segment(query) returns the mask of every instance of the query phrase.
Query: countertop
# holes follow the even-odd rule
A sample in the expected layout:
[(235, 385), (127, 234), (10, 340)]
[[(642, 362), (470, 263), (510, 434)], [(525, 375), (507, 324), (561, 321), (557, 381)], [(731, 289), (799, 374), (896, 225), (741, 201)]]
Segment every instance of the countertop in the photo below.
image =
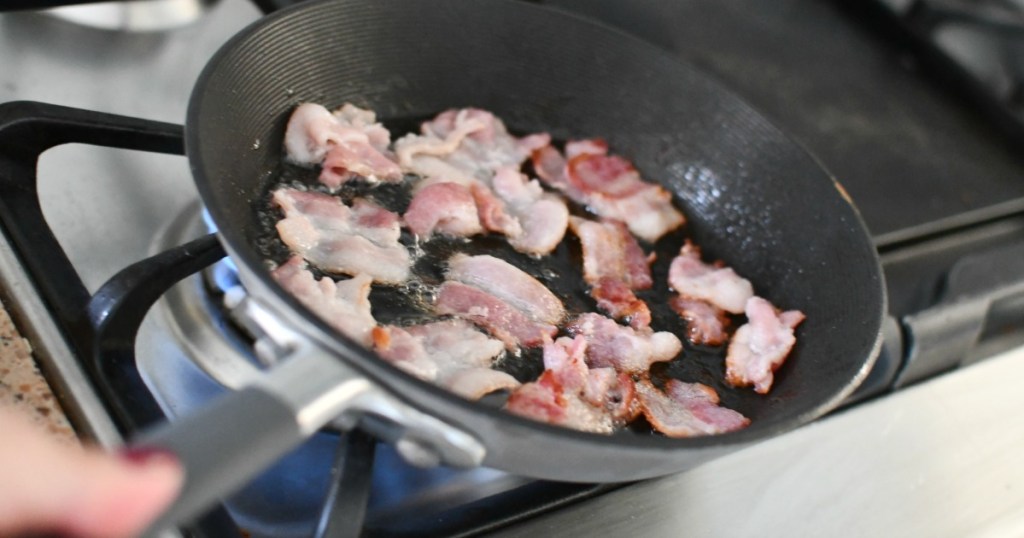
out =
[(74, 444), (78, 442), (75, 432), (33, 357), (30, 342), (21, 336), (7, 311), (0, 304), (0, 406), (12, 407), (27, 416), (33, 421), (62, 442)]

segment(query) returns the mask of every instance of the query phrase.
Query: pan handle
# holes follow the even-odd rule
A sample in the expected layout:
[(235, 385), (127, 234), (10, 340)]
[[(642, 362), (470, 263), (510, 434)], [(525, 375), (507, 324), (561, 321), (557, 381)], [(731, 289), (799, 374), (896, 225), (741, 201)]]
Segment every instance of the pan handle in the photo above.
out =
[[(195, 413), (145, 432), (133, 440), (130, 451), (159, 451), (173, 453), (185, 470), (184, 485), (175, 501), (152, 526), (145, 536), (158, 535), (162, 530), (186, 523), (207, 510), (219, 500), (235, 491), (298, 445), (322, 425), (342, 412), (371, 387), (364, 379), (344, 379), (346, 373), (330, 368), (333, 358), (311, 356), (293, 357), (272, 372), (264, 382), (223, 396), (212, 404)], [(305, 414), (294, 407), (294, 400), (280, 394), (282, 386), (303, 378), (310, 380), (322, 390)]]
[(274, 367), (239, 392), (226, 394), (212, 405), (199, 410), (194, 414), (145, 432), (133, 441), (130, 450), (170, 452), (179, 459), (186, 471), (184, 487), (175, 502), (150, 530), (154, 533), (166, 527), (187, 522), (220, 499), (234, 491), (329, 422), (347, 430), (359, 426), (386, 440), (394, 442), (397, 450), (413, 464), (432, 465), (443, 462), (456, 467), (472, 467), (482, 463), (484, 448), (474, 437), (412, 408), (369, 381), (337, 359), (334, 354), (279, 321), (279, 317), (248, 296), (234, 297), (233, 315), (248, 320), (248, 326), (257, 332), (257, 351), (272, 355), (266, 358)]

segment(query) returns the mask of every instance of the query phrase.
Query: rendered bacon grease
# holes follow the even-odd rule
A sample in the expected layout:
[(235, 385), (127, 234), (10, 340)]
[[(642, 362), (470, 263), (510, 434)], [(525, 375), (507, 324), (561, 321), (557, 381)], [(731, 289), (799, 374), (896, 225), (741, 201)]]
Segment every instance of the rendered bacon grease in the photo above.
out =
[[(317, 170), (319, 187), (283, 182), (270, 193), (270, 203), (280, 214), (275, 233), (292, 254), (272, 272), (282, 286), (335, 329), (366, 346), (399, 369), (473, 400), (499, 390), (509, 392), (505, 409), (520, 416), (584, 431), (609, 434), (639, 419), (671, 438), (715, 434), (741, 429), (751, 422), (739, 412), (721, 406), (718, 394), (709, 386), (653, 376), (652, 365), (688, 360), (677, 334), (653, 329), (650, 301), (663, 301), (686, 322), (685, 338), (695, 345), (728, 346), (722, 370), (725, 383), (765, 395), (795, 342), (794, 330), (805, 317), (798, 311), (781, 311), (755, 293), (751, 283), (721, 263), (703, 262), (699, 247), (687, 241), (668, 265), (668, 284), (676, 295), (662, 298), (645, 292), (655, 286), (651, 266), (657, 256), (644, 250), (686, 222), (667, 190), (642, 178), (638, 170), (599, 139), (569, 141), (560, 151), (545, 132), (516, 138), (491, 112), (471, 108), (445, 111), (395, 141), (372, 112), (347, 103), (334, 112), (314, 103), (298, 105), (288, 123), (284, 143), (288, 163)], [(582, 263), (578, 268), (596, 311), (568, 311), (561, 298), (535, 277), (501, 257), (469, 248), (476, 237), (505, 241), (511, 249), (541, 261), (559, 248), (569, 230), (579, 241)], [(371, 290), (404, 287), (426, 290), (428, 319), (380, 323), (374, 318)], [(347, 183), (396, 185), (408, 200), (395, 212), (366, 197), (343, 194)], [(414, 269), (426, 246), (438, 241), (452, 242), (457, 248), (445, 256), (441, 281), (425, 281)], [(494, 367), (504, 361), (524, 360), (529, 351), (542, 354), (544, 368), (539, 377), (520, 380)], [(526, 162), (538, 179), (523, 173)]]

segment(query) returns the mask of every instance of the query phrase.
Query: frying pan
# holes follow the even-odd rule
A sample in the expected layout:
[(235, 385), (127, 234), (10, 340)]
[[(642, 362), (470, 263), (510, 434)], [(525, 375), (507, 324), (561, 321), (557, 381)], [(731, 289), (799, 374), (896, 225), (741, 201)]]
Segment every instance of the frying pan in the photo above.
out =
[[(868, 372), (878, 349), (885, 298), (878, 259), (862, 220), (841, 187), (807, 152), (717, 83), (650, 45), (614, 30), (536, 5), (501, 1), (335, 0), (304, 3), (263, 18), (229, 41), (209, 62), (191, 97), (186, 126), (186, 149), (199, 193), (248, 292), (235, 309), (258, 330), (264, 345), (289, 358), (262, 383), (228, 396), (215, 406), (143, 437), (137, 444), (163, 446), (178, 453), (189, 472), (185, 492), (163, 522), (189, 516), (260, 470), (346, 407), (331, 407), (372, 385), (386, 397), (381, 409), (360, 403), (357, 414), (414, 434), (397, 440), (408, 456), (466, 465), (480, 463), (521, 475), (568, 481), (607, 482), (633, 480), (676, 472), (810, 421), (838, 404)], [(725, 435), (680, 439), (629, 433), (604, 437), (537, 423), (456, 396), (398, 371), (324, 323), (278, 286), (270, 276), (260, 242), (267, 193), (282, 168), (282, 135), (290, 112), (301, 101), (336, 107), (347, 101), (376, 111), (385, 122), (429, 117), (447, 108), (473, 106), (491, 110), (518, 133), (548, 131), (557, 139), (603, 136), (615, 151), (630, 158), (645, 177), (671, 190), (688, 218), (688, 232), (711, 259), (722, 259), (753, 282), (757, 291), (777, 305), (804, 310), (808, 320), (798, 329), (798, 343), (767, 397), (736, 389), (722, 397), (753, 420), (749, 428)], [(302, 407), (295, 403), (308, 397), (316, 403)]]

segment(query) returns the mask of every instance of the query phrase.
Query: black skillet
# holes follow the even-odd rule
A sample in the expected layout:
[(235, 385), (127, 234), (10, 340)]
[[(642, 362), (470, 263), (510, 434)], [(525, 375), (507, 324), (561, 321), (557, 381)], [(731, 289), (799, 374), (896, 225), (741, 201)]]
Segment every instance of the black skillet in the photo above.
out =
[[(414, 407), (468, 433), (486, 449), (482, 464), (523, 475), (569, 481), (626, 481), (677, 472), (814, 419), (838, 404), (865, 376), (877, 352), (885, 298), (877, 256), (860, 217), (841, 188), (809, 154), (727, 90), (658, 49), (619, 32), (538, 6), (497, 0), (380, 0), (376, 1), (317, 1), (276, 12), (239, 33), (213, 57), (198, 81), (188, 109), (186, 147), (198, 189), (254, 301), (317, 344), (329, 362), (340, 361)], [(629, 432), (606, 436), (582, 433), (525, 420), (461, 398), (397, 371), (326, 325), (278, 287), (266, 269), (261, 215), (266, 209), (266, 194), (281, 170), (283, 126), (295, 104), (309, 101), (333, 107), (348, 101), (375, 110), (385, 122), (427, 117), (450, 107), (474, 106), (492, 110), (516, 132), (548, 131), (557, 139), (603, 136), (618, 153), (630, 157), (645, 177), (670, 189), (689, 219), (687, 231), (712, 259), (721, 258), (753, 282), (758, 293), (780, 306), (804, 310), (808, 319), (798, 330), (798, 343), (768, 396), (730, 389), (723, 399), (753, 420), (746, 430), (719, 436), (681, 439)], [(219, 407), (219, 418), (178, 422), (148, 440), (177, 450), (190, 470), (189, 495), (223, 495), (206, 475), (219, 464), (237, 474), (232, 459), (261, 459), (243, 471), (250, 474), (300, 440), (288, 410), (272, 397), (254, 397), (234, 393)], [(295, 391), (309, 390), (316, 380), (291, 379)], [(719, 387), (721, 374), (717, 366), (704, 372)], [(218, 425), (250, 424), (225, 435)], [(213, 455), (216, 463), (199, 465), (194, 458)]]

